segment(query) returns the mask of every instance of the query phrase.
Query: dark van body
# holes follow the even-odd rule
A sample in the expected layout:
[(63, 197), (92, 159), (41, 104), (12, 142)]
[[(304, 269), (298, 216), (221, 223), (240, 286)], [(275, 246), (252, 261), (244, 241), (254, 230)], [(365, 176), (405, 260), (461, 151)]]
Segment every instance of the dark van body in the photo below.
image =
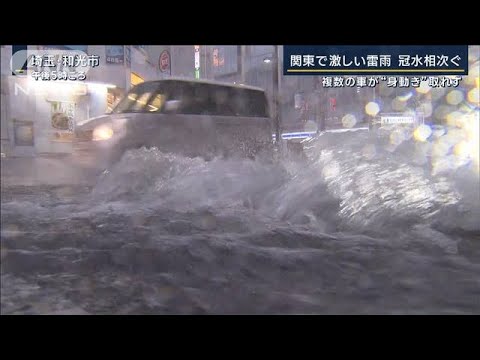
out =
[(164, 152), (171, 152), (191, 157), (200, 156), (207, 158), (218, 156), (255, 158), (261, 154), (270, 152), (273, 148), (272, 127), (266, 94), (262, 89), (215, 82), (177, 79), (167, 79), (141, 83), (133, 88), (119, 103), (110, 114), (87, 120), (78, 124), (75, 130), (75, 155), (78, 160), (83, 160), (97, 167), (107, 167), (120, 159), (126, 150), (144, 147), (155, 147)]

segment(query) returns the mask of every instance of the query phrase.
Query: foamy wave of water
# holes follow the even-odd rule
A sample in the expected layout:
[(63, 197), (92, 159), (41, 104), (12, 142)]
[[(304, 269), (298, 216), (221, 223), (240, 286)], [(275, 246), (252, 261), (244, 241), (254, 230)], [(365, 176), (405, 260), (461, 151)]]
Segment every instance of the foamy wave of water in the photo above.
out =
[(479, 214), (479, 195), (478, 176), (466, 162), (447, 172), (437, 173), (431, 165), (429, 156), (419, 151), (419, 144), (411, 140), (404, 143), (392, 150), (389, 143), (371, 133), (366, 132), (362, 134), (325, 134), (310, 145), (308, 152), (311, 167), (318, 167), (328, 190), (341, 200), (339, 214), (345, 226), (350, 229), (357, 229), (401, 231), (410, 225), (419, 223), (443, 222), (448, 208), (450, 223), (465, 224), (471, 230), (480, 230), (480, 226), (473, 226), (474, 220)]
[(93, 193), (95, 200), (120, 201), (127, 199), (142, 206), (159, 207), (182, 211), (191, 211), (208, 208), (217, 212), (227, 209), (241, 209), (250, 208), (267, 221), (271, 219), (307, 225), (316, 231), (329, 232), (344, 230), (359, 232), (378, 232), (395, 234), (415, 225), (436, 223), (451, 229), (457, 227), (471, 231), (479, 231), (480, 227), (475, 220), (480, 213), (478, 201), (478, 176), (465, 164), (447, 172), (434, 172), (431, 164), (428, 152), (422, 151), (425, 145), (410, 139), (392, 148), (391, 143), (368, 132), (325, 134), (306, 145), (307, 161), (295, 163), (291, 161), (273, 164), (244, 160), (214, 159), (210, 161), (162, 153), (155, 149), (141, 149), (130, 152), (108, 173), (101, 178)]

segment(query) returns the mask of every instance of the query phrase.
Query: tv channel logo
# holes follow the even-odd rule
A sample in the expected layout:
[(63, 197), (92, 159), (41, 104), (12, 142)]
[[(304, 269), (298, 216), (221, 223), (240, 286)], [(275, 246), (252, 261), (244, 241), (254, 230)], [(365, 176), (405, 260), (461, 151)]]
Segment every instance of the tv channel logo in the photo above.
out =
[(28, 56), (27, 45), (12, 45), (12, 54), (11, 65), (12, 75), (19, 76), (27, 76)]

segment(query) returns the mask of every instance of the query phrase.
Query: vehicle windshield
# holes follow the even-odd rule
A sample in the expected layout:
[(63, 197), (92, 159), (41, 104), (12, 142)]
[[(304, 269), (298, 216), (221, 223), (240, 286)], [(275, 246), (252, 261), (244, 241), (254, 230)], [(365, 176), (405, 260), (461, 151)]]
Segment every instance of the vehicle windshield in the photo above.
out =
[(157, 82), (149, 82), (147, 83), (143, 83), (133, 88), (118, 104), (113, 110), (113, 113), (145, 112), (161, 112), (162, 109), (165, 102), (165, 93), (163, 89), (161, 89), (161, 84)]
[(268, 102), (264, 92), (259, 90), (246, 89), (219, 85), (180, 81), (160, 81), (143, 83), (133, 88), (124, 99), (122, 99), (112, 113), (131, 113), (135, 112), (156, 113), (164, 113), (172, 110), (165, 107), (165, 103), (172, 101), (178, 104), (175, 108), (175, 113), (181, 114), (223, 116), (268, 117)]

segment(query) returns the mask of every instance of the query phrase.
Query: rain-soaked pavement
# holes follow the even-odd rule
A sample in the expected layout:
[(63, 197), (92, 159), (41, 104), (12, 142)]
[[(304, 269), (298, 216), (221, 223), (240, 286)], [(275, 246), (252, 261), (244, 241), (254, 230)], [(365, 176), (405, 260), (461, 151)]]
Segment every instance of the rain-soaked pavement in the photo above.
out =
[(144, 149), (128, 153), (118, 165), (92, 185), (52, 186), (1, 186), (1, 314), (413, 314), (480, 314), (480, 212), (478, 167), (466, 158), (441, 151), (444, 142), (459, 140), (450, 134), (441, 134), (429, 142), (379, 140), (368, 132), (325, 134), (306, 145), (307, 160), (269, 164), (250, 161), (189, 159)]

